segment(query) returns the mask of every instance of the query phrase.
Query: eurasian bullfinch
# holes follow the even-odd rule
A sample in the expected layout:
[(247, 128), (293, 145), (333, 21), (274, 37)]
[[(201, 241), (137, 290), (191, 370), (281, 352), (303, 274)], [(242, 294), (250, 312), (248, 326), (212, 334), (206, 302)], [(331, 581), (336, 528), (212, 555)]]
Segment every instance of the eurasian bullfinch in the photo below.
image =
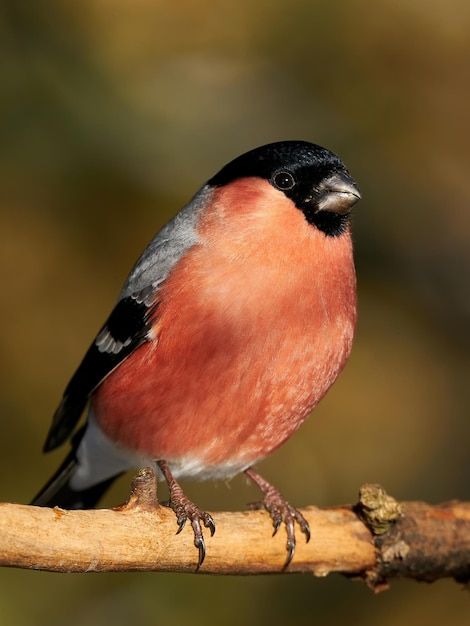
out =
[(295, 551), (295, 521), (309, 541), (309, 528), (305, 518), (253, 469), (253, 465), (273, 452), (294, 433), (334, 382), (350, 354), (356, 319), (356, 283), (350, 229), (350, 209), (360, 198), (360, 192), (340, 159), (325, 148), (303, 141), (286, 141), (262, 146), (236, 158), (209, 180), (177, 215), (155, 236), (132, 270), (113, 309), (65, 390), (45, 443), (44, 451), (54, 450), (72, 436), (85, 406), (89, 403), (87, 423), (72, 437), (72, 450), (54, 476), (33, 501), (34, 505), (91, 509), (116, 477), (129, 469), (150, 465), (168, 482), (170, 503), (180, 528), (190, 519), (201, 566), (205, 553), (202, 524), (214, 534), (214, 520), (185, 496), (176, 479), (202, 480), (228, 478), (243, 471), (264, 492), (263, 504), (272, 516), (275, 532), (284, 522), (287, 532), (287, 566)]

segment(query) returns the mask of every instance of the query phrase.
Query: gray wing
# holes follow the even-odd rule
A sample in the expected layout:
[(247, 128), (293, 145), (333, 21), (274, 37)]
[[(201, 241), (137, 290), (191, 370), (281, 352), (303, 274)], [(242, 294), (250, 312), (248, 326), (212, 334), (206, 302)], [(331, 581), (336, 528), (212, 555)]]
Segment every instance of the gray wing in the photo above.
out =
[(171, 270), (187, 250), (198, 241), (196, 230), (196, 225), (200, 212), (208, 203), (212, 194), (211, 188), (205, 185), (173, 219), (164, 226), (150, 243), (136, 263), (125, 283), (120, 298), (124, 298), (147, 289), (155, 291), (168, 275)]

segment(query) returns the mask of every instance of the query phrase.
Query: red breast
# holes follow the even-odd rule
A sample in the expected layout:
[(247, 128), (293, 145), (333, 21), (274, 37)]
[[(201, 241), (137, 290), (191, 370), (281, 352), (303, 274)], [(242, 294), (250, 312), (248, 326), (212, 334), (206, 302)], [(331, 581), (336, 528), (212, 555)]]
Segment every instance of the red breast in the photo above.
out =
[(101, 383), (92, 396), (93, 411), (100, 426), (112, 440), (145, 457), (165, 460), (182, 468), (181, 473), (194, 477), (231, 475), (267, 456), (294, 432), (327, 391), (343, 367), (350, 352), (356, 317), (355, 275), (349, 229), (339, 237), (329, 237), (310, 224), (290, 200), (267, 181), (256, 178), (244, 178), (214, 190), (209, 206), (201, 210), (198, 226), (199, 241), (179, 261), (158, 292), (158, 300), (153, 319), (153, 340), (139, 348)]

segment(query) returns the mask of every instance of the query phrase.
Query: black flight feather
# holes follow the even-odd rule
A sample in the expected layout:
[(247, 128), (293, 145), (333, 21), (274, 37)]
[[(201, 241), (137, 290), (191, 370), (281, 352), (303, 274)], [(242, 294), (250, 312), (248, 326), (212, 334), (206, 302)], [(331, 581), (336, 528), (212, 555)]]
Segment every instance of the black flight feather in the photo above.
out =
[(139, 293), (121, 299), (116, 305), (104, 326), (98, 334), (95, 341), (88, 350), (66, 389), (60, 404), (54, 415), (52, 424), (44, 445), (44, 452), (50, 451), (59, 446), (67, 440), (78, 422), (92, 392), (113, 370), (135, 350), (148, 340), (147, 335), (150, 327), (148, 319), (151, 307), (144, 297), (148, 294)]

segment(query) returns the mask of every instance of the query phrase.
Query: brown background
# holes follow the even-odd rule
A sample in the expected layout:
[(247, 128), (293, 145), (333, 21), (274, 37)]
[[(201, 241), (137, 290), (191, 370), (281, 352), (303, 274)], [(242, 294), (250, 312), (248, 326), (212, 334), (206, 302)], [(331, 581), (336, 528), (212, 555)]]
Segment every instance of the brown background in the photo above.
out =
[[(6, 0), (0, 3), (0, 348), (0, 500), (27, 503), (60, 461), (65, 450), (42, 457), (41, 448), (52, 412), (71, 373), (112, 306), (129, 267), (159, 227), (225, 162), (251, 147), (274, 140), (301, 138), (321, 143), (341, 155), (358, 182), (365, 197), (353, 214), (360, 301), (360, 318), (353, 356), (340, 380), (298, 435), (259, 468), (298, 505), (330, 505), (353, 501), (362, 482), (380, 482), (398, 499), (469, 499), (468, 471), (470, 204), (469, 162), (470, 8), (468, 1), (340, 0), (177, 1), (143, 0), (78, 0), (74, 2)], [(61, 575), (5, 570), (0, 573), (0, 623), (14, 625), (192, 623), (244, 624), (329, 623), (466, 625), (470, 618), (469, 596), (448, 580), (429, 586), (408, 582), (395, 583), (389, 592), (376, 597), (362, 586), (333, 576), (321, 581), (308, 576), (241, 578), (165, 575)], [(190, 495), (209, 510), (240, 509), (257, 494), (238, 477), (229, 484), (187, 485)], [(130, 477), (121, 481), (105, 501), (111, 505), (125, 500)]]

